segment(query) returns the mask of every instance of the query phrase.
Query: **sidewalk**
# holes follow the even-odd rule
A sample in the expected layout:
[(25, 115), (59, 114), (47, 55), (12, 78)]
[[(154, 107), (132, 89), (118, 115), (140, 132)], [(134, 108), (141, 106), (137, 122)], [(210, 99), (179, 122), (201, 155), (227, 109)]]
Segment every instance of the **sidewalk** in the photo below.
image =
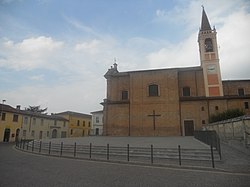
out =
[(224, 143), (221, 143), (222, 155), (222, 159), (221, 163), (217, 163), (217, 168), (232, 172), (238, 172), (249, 173), (250, 175), (250, 156), (245, 153), (238, 150)]

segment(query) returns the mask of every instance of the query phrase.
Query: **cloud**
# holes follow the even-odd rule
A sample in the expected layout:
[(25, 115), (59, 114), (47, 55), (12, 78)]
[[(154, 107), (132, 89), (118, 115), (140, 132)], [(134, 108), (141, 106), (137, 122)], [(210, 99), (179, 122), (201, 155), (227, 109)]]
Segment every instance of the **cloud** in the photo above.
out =
[(245, 12), (245, 9), (242, 9), (238, 12), (236, 12), (227, 17), (223, 26), (218, 30), (218, 34), (220, 59), (222, 75), (226, 80), (231, 78), (235, 79), (250, 78), (248, 70), (250, 69), (250, 65), (249, 61), (250, 57), (249, 49), (250, 43), (250, 37), (249, 32), (250, 24), (249, 19), (250, 21), (250, 13)]
[(197, 38), (197, 34), (196, 33), (192, 35), (187, 39), (177, 44), (170, 44), (163, 48), (162, 48), (158, 51), (153, 52), (149, 54), (148, 54), (147, 58), (149, 62), (151, 68), (169, 68), (178, 67), (195, 66), (199, 65), (198, 46), (196, 38)]
[(63, 47), (63, 42), (59, 41), (55, 41), (50, 37), (38, 36), (40, 37), (35, 38), (31, 38), (25, 39), (19, 43), (14, 43), (13, 41), (9, 40), (6, 41), (1, 43), (0, 46), (1, 50), (0, 55), (0, 67), (4, 67), (9, 69), (22, 70), (32, 70), (32, 69), (44, 67), (49, 66), (48, 61), (55, 53)]

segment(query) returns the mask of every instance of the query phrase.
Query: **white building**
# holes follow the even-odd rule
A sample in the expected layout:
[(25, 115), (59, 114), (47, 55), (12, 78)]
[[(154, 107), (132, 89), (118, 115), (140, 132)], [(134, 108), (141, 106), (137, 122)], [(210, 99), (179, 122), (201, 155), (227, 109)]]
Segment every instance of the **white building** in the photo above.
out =
[(23, 121), (21, 127), (21, 129), (20, 138), (25, 139), (40, 139), (59, 138), (64, 138), (68, 137), (68, 122), (65, 118), (53, 115), (48, 115), (29, 112), (24, 112), (23, 115)]
[(101, 110), (102, 111), (97, 111), (91, 112), (92, 116), (91, 134), (92, 135), (103, 135), (103, 111)]

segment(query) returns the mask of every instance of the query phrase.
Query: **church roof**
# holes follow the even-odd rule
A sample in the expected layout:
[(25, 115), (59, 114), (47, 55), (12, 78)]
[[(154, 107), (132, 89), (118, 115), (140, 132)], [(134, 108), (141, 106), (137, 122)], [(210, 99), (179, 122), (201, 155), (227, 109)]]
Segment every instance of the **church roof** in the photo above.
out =
[(202, 16), (201, 25), (201, 29), (199, 30), (203, 31), (207, 30), (211, 30), (211, 28), (208, 18), (204, 9), (204, 8), (203, 6)]
[(177, 72), (186, 71), (202, 71), (202, 67), (200, 66), (196, 66), (192, 67), (187, 67), (171, 68), (156, 69), (140, 70), (130, 71), (122, 72), (118, 72), (110, 76), (117, 77), (124, 76), (128, 76), (129, 74), (136, 73), (143, 73), (147, 72), (160, 71), (179, 71)]

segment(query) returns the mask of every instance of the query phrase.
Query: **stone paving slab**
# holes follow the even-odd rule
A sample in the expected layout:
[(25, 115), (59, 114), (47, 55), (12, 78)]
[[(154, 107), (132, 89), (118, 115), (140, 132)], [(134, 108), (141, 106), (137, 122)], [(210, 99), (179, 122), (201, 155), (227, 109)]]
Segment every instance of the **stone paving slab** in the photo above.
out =
[(117, 146), (126, 147), (128, 143), (131, 147), (150, 147), (152, 144), (154, 147), (165, 148), (178, 148), (178, 145), (180, 145), (182, 149), (209, 149), (211, 148), (207, 145), (197, 140), (193, 137), (118, 137), (96, 136), (91, 136), (89, 137), (70, 138), (56, 139), (46, 140), (42, 140), (43, 142), (47, 142), (51, 141), (53, 143), (59, 143), (63, 142), (65, 144), (72, 144), (72, 145), (76, 142), (77, 144), (88, 145), (92, 142), (92, 145), (105, 146), (110, 143), (110, 146)]

